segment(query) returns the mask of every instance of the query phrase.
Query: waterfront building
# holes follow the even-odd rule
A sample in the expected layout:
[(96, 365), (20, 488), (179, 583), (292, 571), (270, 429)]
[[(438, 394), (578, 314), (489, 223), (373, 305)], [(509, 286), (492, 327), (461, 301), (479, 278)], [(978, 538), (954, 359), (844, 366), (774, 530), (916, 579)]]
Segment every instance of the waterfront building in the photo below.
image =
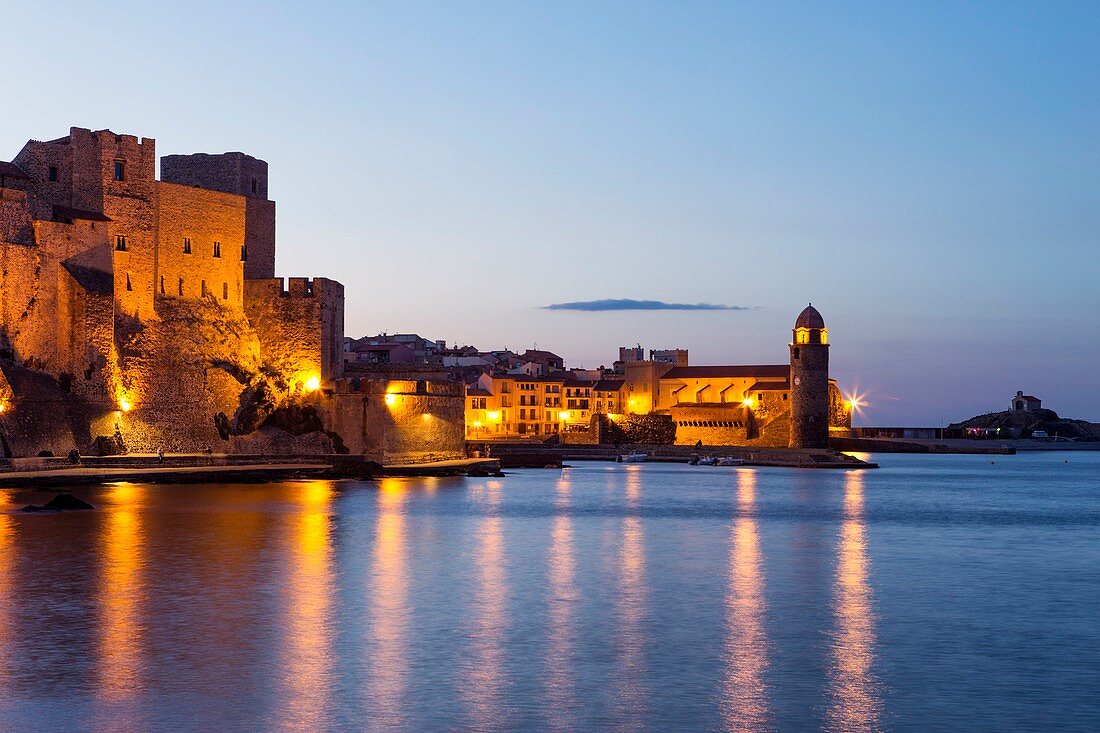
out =
[(677, 444), (789, 446), (794, 447), (827, 447), (830, 434), (848, 434), (853, 405), (843, 398), (835, 380), (828, 378), (828, 331), (819, 312), (810, 305), (799, 314), (792, 332), (788, 364), (690, 366), (686, 349), (650, 350), (648, 359), (640, 359), (643, 349), (621, 347), (615, 372), (599, 374), (581, 370), (540, 374), (532, 367), (532, 374), (484, 375), (468, 394), (467, 435), (543, 437), (564, 431), (566, 440), (591, 440), (579, 434), (592, 430), (594, 416), (662, 414), (674, 422)]

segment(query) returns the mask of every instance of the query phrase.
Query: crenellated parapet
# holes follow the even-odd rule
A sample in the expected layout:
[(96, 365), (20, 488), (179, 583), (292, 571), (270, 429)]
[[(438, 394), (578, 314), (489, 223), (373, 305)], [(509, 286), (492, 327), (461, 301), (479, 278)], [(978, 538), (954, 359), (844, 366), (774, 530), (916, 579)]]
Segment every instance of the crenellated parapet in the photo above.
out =
[(304, 383), (314, 377), (326, 384), (342, 376), (344, 287), (341, 283), (325, 278), (292, 277), (285, 280), (278, 278), (245, 281), (245, 312), (252, 327), (258, 334), (265, 359), (277, 364), (279, 370), (289, 378)]

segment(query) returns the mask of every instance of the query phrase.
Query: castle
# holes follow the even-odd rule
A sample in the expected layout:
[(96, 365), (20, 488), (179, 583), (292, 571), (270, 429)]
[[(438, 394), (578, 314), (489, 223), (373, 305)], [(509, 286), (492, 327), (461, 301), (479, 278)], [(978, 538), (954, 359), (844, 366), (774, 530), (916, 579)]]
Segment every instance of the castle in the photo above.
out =
[[(155, 178), (155, 140), (73, 127), (67, 136), (47, 141), (30, 140), (11, 162), (0, 162), (0, 457), (41, 453), (137, 451), (292, 452), (356, 451), (382, 460), (386, 442), (409, 455), (431, 452), (422, 444), (430, 439), (448, 446), (442, 458), (461, 453), (461, 401), (448, 413), (446, 388), (343, 380), (344, 287), (333, 279), (275, 278), (275, 204), (268, 199), (268, 163), (242, 153), (174, 155), (161, 158), (161, 180)], [(406, 418), (387, 414), (381, 394), (404, 391), (416, 396), (417, 409), (431, 409), (455, 430), (431, 433), (421, 441), (401, 427)]]

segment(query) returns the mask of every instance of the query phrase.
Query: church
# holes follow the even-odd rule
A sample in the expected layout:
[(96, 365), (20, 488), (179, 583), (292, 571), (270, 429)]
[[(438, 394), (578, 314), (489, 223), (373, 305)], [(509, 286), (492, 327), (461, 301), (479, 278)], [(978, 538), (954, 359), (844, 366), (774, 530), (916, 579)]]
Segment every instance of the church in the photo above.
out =
[(806, 448), (828, 448), (830, 433), (846, 433), (851, 426), (852, 404), (844, 399), (834, 379), (829, 378), (829, 338), (824, 319), (811, 303), (796, 317), (787, 364), (715, 366), (694, 366), (656, 361), (638, 361), (624, 363), (625, 379), (623, 401), (627, 412), (669, 414), (676, 427), (676, 444), (683, 445), (748, 446)]

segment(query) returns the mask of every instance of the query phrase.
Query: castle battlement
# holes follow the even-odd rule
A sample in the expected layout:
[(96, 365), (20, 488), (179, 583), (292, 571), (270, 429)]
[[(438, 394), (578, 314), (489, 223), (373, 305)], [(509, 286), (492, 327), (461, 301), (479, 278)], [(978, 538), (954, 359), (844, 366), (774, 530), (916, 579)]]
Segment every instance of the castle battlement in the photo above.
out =
[(306, 277), (274, 277), (276, 278), (252, 279), (246, 281), (246, 293), (248, 298), (319, 298), (324, 299), (336, 297), (343, 298), (344, 287), (341, 283), (327, 278), (321, 277), (310, 278)]

